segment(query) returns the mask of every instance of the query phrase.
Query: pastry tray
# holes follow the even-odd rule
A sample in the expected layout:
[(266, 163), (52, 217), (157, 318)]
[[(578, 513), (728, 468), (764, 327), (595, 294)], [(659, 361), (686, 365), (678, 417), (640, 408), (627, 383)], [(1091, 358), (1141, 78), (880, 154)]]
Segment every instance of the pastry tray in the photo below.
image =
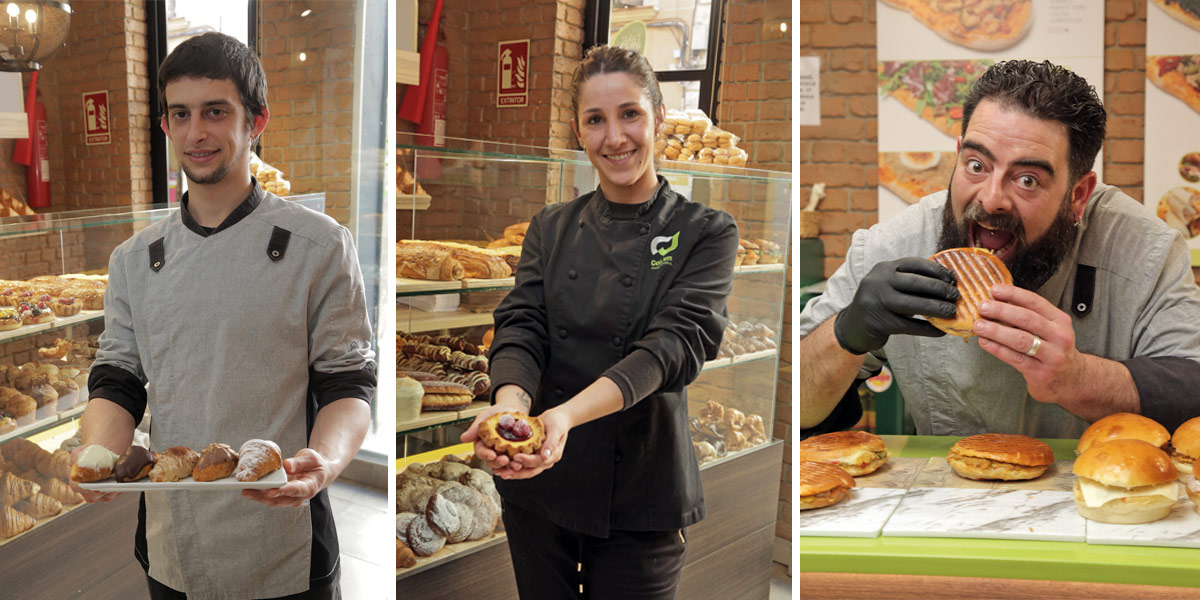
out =
[(281, 467), (256, 481), (250, 482), (239, 481), (232, 476), (209, 482), (196, 482), (190, 477), (174, 482), (153, 482), (146, 478), (126, 483), (116, 482), (110, 478), (97, 482), (79, 484), (80, 488), (93, 491), (106, 492), (126, 492), (180, 490), (198, 490), (207, 491), (253, 489), (270, 489), (282, 487), (287, 481), (287, 475)]

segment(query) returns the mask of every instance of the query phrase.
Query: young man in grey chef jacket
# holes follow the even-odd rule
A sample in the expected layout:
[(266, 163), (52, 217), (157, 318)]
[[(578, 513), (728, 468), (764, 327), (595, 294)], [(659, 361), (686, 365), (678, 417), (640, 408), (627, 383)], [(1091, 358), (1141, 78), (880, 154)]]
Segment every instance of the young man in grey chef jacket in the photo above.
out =
[[(1011, 433), (1052, 438), (1077, 438), (1091, 422), (1115, 412), (1133, 412), (1153, 418), (1171, 430), (1200, 412), (1200, 297), (1184, 238), (1136, 200), (1100, 182), (1092, 166), (1105, 138), (1106, 112), (1093, 87), (1076, 73), (1048, 62), (1013, 60), (994, 64), (975, 84), (964, 102), (961, 134), (949, 190), (930, 195), (890, 220), (854, 234), (843, 266), (828, 280), (825, 293), (807, 304), (799, 319), (801, 370), (800, 435), (850, 427), (858, 418), (857, 383), (887, 359), (920, 435), (961, 435)], [(926, 258), (940, 249), (981, 246), (995, 253), (1011, 269), (1014, 285), (993, 285), (994, 298), (981, 304), (970, 344), (943, 334), (923, 318), (954, 316), (958, 294), (953, 273)]]
[[(135, 548), (154, 598), (339, 598), (339, 551), (326, 488), (353, 458), (367, 430), (377, 374), (362, 278), (350, 232), (330, 218), (264, 192), (249, 173), (250, 149), (269, 121), (265, 76), (257, 57), (235, 38), (210, 32), (183, 42), (160, 66), (158, 86), (164, 112), (160, 121), (189, 183), (179, 211), (122, 243), (111, 255), (105, 306), (105, 328), (89, 381), (90, 401), (82, 419), (83, 445), (100, 444), (119, 454), (126, 450), (149, 402), (152, 415), (151, 450), (183, 445), (199, 451), (212, 441), (236, 448), (250, 438), (272, 439), (282, 448), (288, 483), (277, 489), (253, 491), (158, 491), (142, 494)], [(114, 495), (83, 492), (88, 502), (107, 501)]]

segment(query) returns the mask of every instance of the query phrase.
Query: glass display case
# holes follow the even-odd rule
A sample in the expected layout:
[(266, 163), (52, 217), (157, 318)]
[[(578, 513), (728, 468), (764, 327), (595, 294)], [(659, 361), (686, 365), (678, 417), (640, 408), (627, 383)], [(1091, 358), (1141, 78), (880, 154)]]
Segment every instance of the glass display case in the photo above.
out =
[[(116, 208), (76, 211), (0, 219), (0, 308), (0, 472), (16, 492), (0, 499), (0, 503), (30, 518), (11, 515), (15, 527), (0, 528), (0, 546), (6, 545), (85, 505), (67, 487), (68, 466), (61, 443), (73, 436), (88, 399), (87, 379), (104, 325), (103, 302), (109, 256), (116, 247), (138, 231), (174, 214), (177, 208), (137, 210)], [(310, 194), (290, 199), (320, 212), (324, 207), (324, 194)], [(10, 322), (8, 316), (27, 312), (27, 319)], [(40, 316), (33, 306), (48, 308)]]
[[(396, 312), (398, 372), (438, 368), (436, 363), (413, 358), (413, 341), (461, 345), (485, 355), (493, 321), (491, 313), (514, 285), (513, 275), (525, 224), (546, 205), (567, 202), (598, 187), (597, 173), (583, 152), (448, 138), (444, 147), (427, 147), (428, 138), (400, 132), (397, 144), (397, 243)], [(707, 362), (688, 392), (694, 446), (702, 471), (737, 458), (771, 442), (786, 279), (791, 187), (791, 174), (716, 165), (662, 161), (658, 169), (675, 191), (694, 201), (726, 211), (736, 219), (742, 241), (727, 309), (730, 320), (718, 358)], [(486, 386), (475, 387), (473, 401), (445, 410), (430, 406), (422, 408), (397, 385), (397, 469), (402, 474), (408, 464), (435, 462), (450, 453), (466, 458), (471, 446), (459, 444), (459, 436), (487, 404)], [(498, 259), (496, 269), (466, 267), (465, 273), (404, 263), (408, 245), (428, 244)], [(418, 558), (416, 566), (397, 570), (398, 581), (456, 554), (452, 544), (429, 558)], [(466, 371), (443, 363), (443, 373), (458, 381)], [(776, 486), (763, 492), (775, 499), (778, 475), (775, 471)]]

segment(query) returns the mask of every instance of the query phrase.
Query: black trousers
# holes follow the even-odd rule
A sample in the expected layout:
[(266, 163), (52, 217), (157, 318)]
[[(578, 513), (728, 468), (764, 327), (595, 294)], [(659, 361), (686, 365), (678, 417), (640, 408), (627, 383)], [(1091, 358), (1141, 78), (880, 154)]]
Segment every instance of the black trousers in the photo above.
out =
[(674, 600), (686, 551), (685, 530), (655, 531), (611, 531), (608, 538), (593, 537), (559, 527), (540, 516), (504, 502), (503, 519), (521, 600), (585, 599), (590, 600)]
[[(311, 587), (307, 591), (278, 598), (272, 600), (341, 600), (340, 583), (340, 564), (335, 570), (334, 576), (325, 583)], [(186, 600), (187, 594), (173, 589), (152, 578), (146, 574), (151, 600)]]

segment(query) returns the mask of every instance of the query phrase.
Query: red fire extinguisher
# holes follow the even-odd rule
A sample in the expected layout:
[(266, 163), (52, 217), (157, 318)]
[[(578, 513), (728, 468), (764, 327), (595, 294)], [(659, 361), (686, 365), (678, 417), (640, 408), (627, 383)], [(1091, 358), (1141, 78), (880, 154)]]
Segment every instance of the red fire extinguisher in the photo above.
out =
[(29, 138), (18, 140), (14, 148), (13, 161), (26, 166), (27, 184), (27, 194), (26, 203), (32, 208), (47, 208), (50, 204), (50, 181), (46, 113), (45, 105), (37, 99), (37, 86), (38, 72), (34, 71), (31, 77), (25, 105), (29, 126)]

